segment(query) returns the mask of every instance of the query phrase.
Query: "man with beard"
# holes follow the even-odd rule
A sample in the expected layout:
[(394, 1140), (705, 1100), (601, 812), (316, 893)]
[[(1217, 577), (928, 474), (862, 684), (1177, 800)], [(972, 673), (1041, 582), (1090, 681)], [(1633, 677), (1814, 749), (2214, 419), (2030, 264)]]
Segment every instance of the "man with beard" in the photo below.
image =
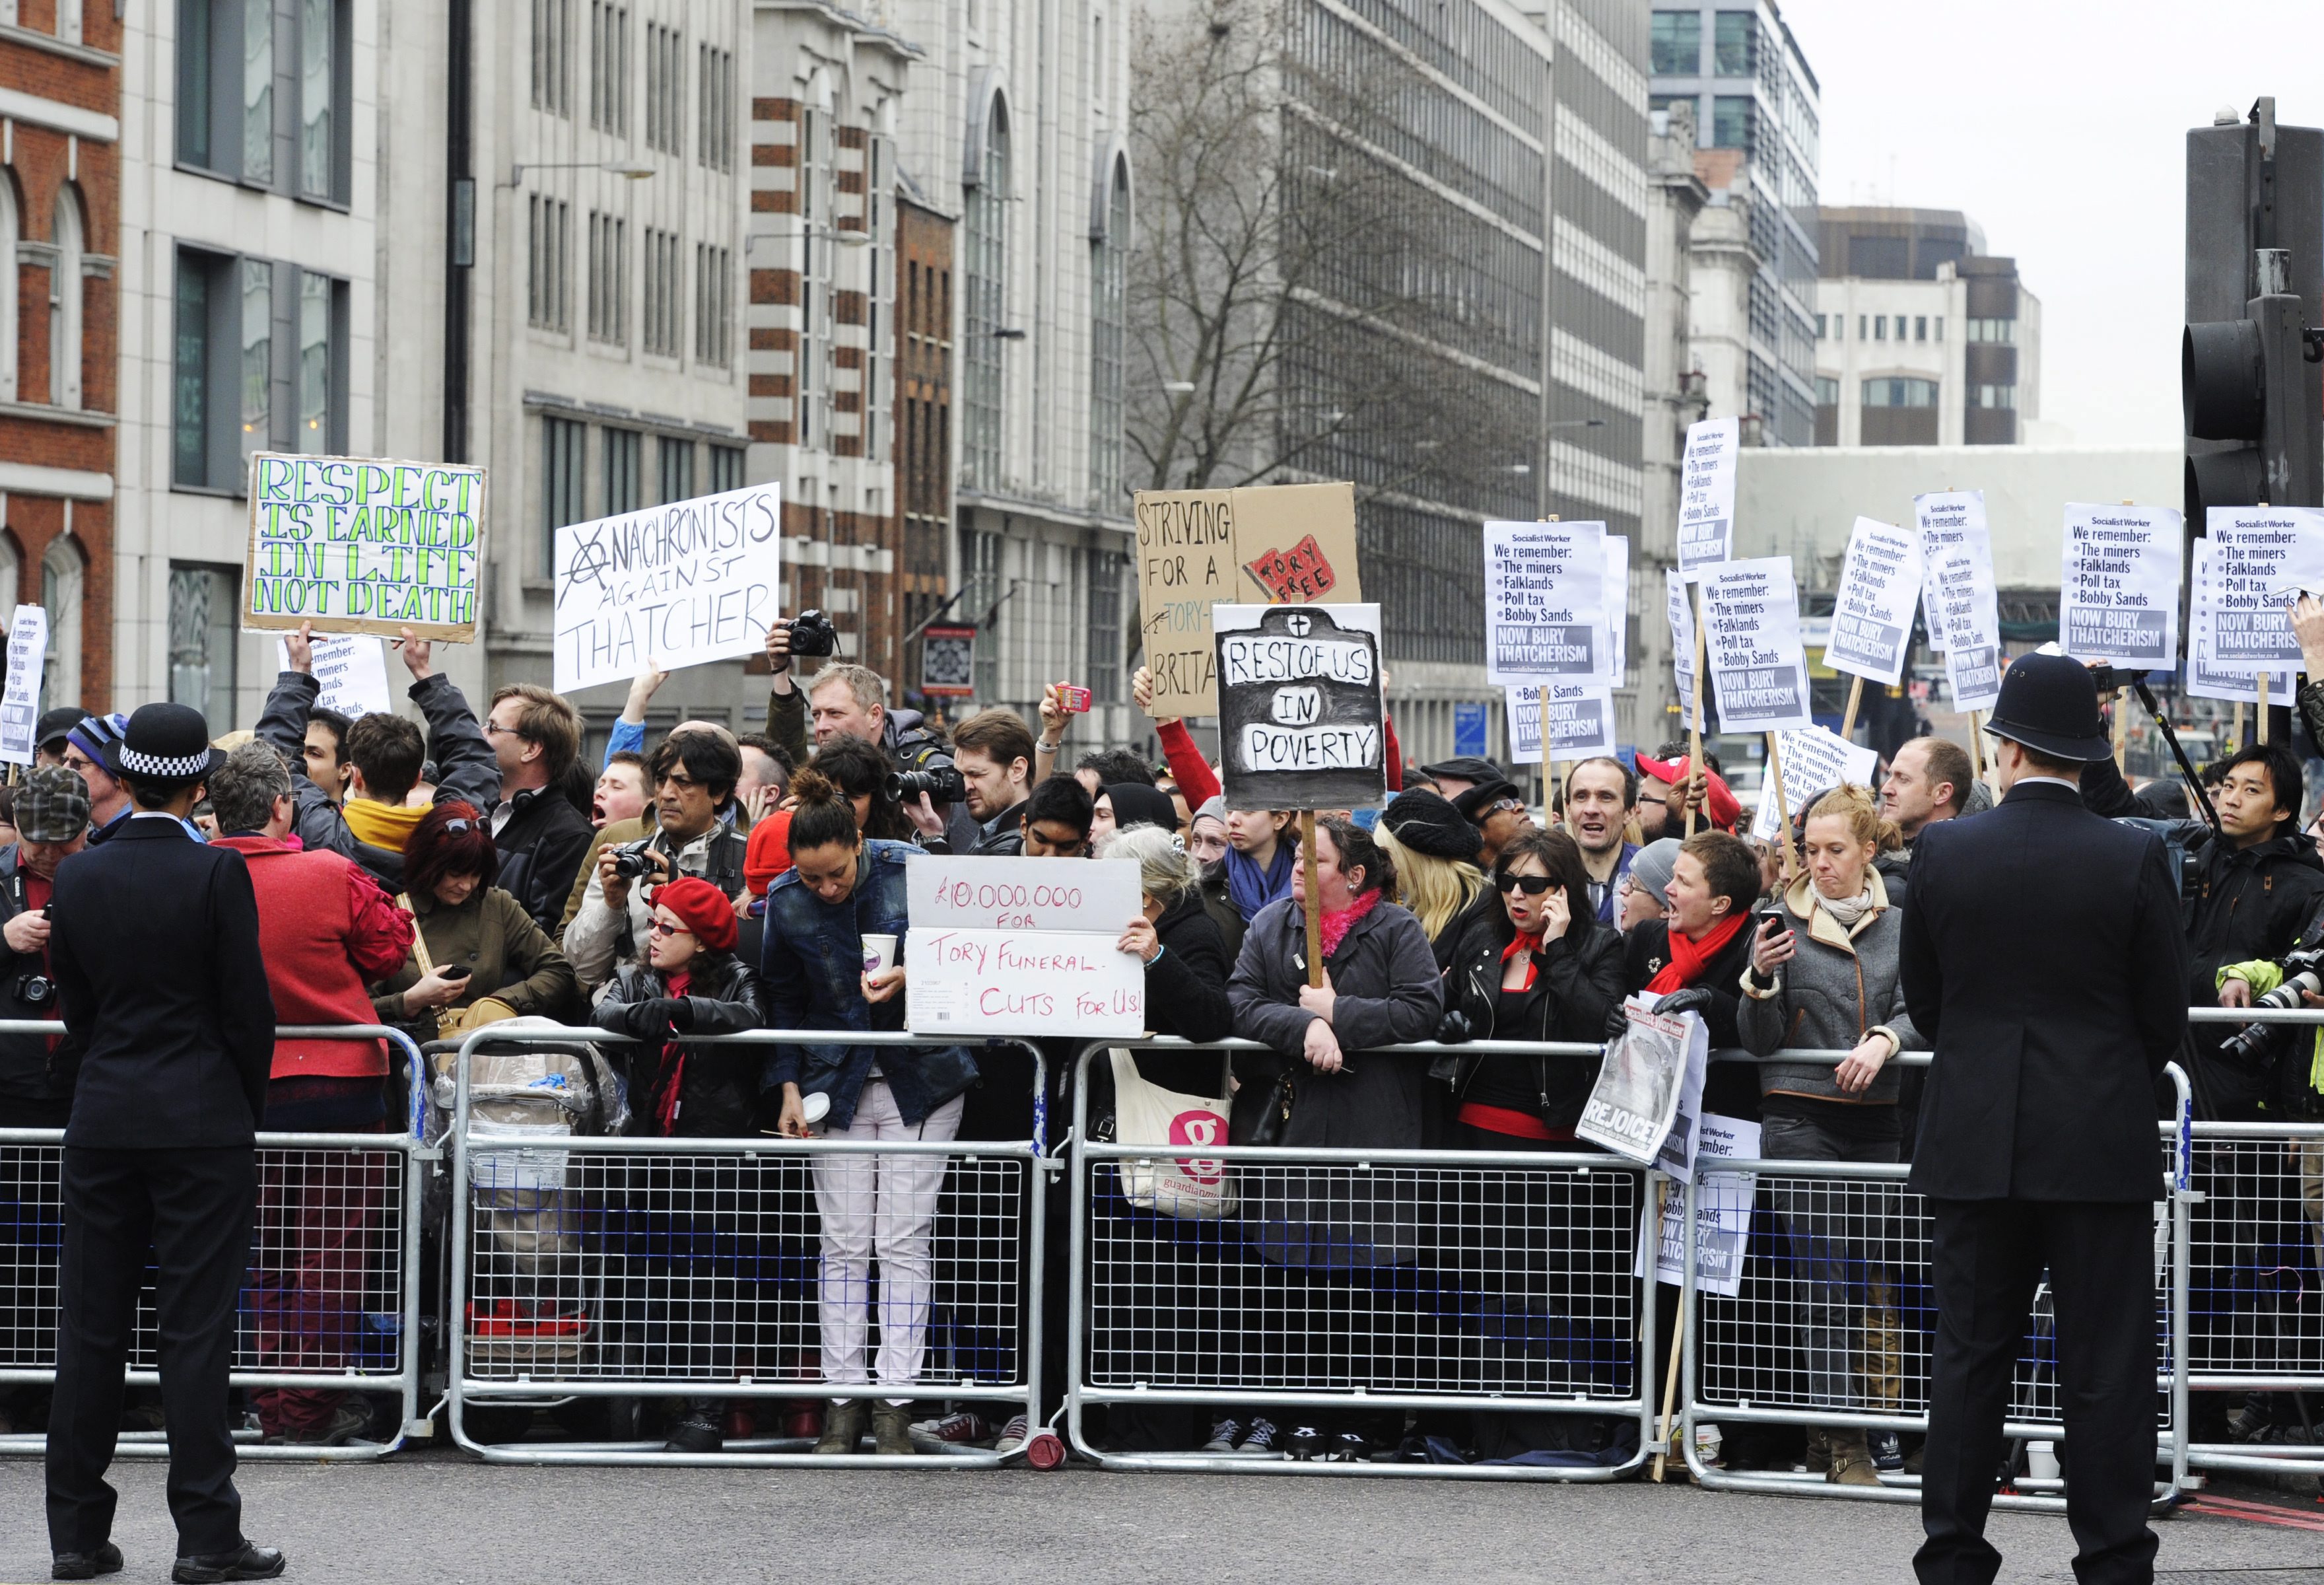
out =
[(1579, 845), (1589, 878), (1589, 893), (1596, 919), (1609, 925), (1615, 922), (1618, 885), (1640, 848), (1625, 839), (1625, 828), (1637, 802), (1637, 774), (1611, 756), (1596, 756), (1579, 762), (1568, 773), (1563, 799), (1563, 822)]

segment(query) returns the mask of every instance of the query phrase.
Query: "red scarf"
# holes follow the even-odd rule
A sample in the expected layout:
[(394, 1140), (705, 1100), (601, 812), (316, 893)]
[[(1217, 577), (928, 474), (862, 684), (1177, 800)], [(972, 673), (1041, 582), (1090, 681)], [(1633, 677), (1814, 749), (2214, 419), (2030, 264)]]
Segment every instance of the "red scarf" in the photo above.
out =
[(1323, 955), (1327, 961), (1336, 951), (1339, 945), (1354, 924), (1367, 914), (1381, 899), (1382, 892), (1376, 888), (1358, 895), (1346, 909), (1335, 913), (1326, 912), (1321, 915), (1320, 936)]
[[(656, 1108), (657, 1134), (665, 1137), (672, 1135), (678, 1113), (685, 1061), (685, 1050), (676, 1040), (665, 1043), (661, 1055), (667, 1073), (666, 1084)], [(687, 996), (690, 984), (690, 973), (681, 970), (669, 976), (664, 994), (671, 998)]]
[(1530, 954), (1526, 963), (1523, 985), (1518, 989), (1530, 991), (1536, 981), (1538, 967), (1537, 960), (1544, 942), (1539, 932), (1517, 934), (1500, 956), (1504, 964), (1521, 952)]
[(1726, 920), (1713, 927), (1699, 942), (1689, 939), (1674, 926), (1667, 933), (1672, 959), (1646, 984), (1646, 990), (1661, 995), (1693, 985), (1710, 963), (1744, 927), (1749, 916), (1740, 912), (1729, 914)]

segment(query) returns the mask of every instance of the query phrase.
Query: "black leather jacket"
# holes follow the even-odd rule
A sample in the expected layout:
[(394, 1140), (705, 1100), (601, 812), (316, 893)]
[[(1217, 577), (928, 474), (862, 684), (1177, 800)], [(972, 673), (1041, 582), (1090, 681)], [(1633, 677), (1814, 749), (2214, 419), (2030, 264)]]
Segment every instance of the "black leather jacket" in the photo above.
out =
[[(765, 1048), (756, 1045), (703, 1045), (682, 1040), (670, 1043), (670, 1020), (653, 1002), (670, 996), (661, 971), (634, 964), (619, 969), (596, 1003), (599, 1027), (634, 1037), (642, 1043), (619, 1048), (630, 1080), (631, 1134), (711, 1138), (749, 1137), (759, 1131), (759, 1077)], [(708, 959), (692, 975), (680, 1034), (724, 1035), (756, 1029), (765, 1025), (758, 978), (746, 965), (730, 955)], [(666, 1127), (661, 1116), (672, 1080), (679, 1085), (675, 1112)]]
[[(1471, 1038), (1601, 1044), (1608, 1018), (1623, 1002), (1624, 941), (1616, 929), (1577, 913), (1563, 939), (1550, 942), (1537, 959), (1534, 1006), (1539, 1018), (1522, 1029), (1496, 1027), (1504, 954), (1516, 933), (1504, 908), (1497, 906), (1471, 913), (1451, 956), (1445, 987), (1445, 1005), (1467, 1016)], [(1600, 1057), (1573, 1058), (1536, 1054), (1529, 1061), (1545, 1122), (1571, 1126), (1597, 1075)], [(1430, 1076), (1451, 1086), (1457, 1100), (1485, 1062), (1526, 1060), (1454, 1049), (1436, 1057)]]

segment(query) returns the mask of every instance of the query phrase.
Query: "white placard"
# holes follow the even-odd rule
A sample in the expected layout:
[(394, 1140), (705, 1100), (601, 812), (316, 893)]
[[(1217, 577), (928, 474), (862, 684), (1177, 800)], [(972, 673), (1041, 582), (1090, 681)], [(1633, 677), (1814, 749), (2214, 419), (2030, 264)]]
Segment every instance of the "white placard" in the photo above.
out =
[(1606, 534), (1603, 540), (1604, 551), (1603, 598), (1607, 619), (1607, 644), (1599, 675), (1609, 688), (1619, 689), (1627, 686), (1627, 643), (1629, 594), (1629, 541), (1622, 535)]
[(1944, 615), (1937, 580), (1939, 563), (1952, 550), (1966, 547), (1982, 562), (1991, 581), (1991, 550), (1982, 491), (1969, 490), (1928, 493), (1914, 496), (1915, 526), (1919, 535), (1924, 581), (1923, 607), (1932, 647), (1941, 652), (1949, 647), (1942, 624)]
[(5, 691), (0, 691), (0, 762), (30, 765), (35, 756), (40, 693), (43, 677), (48, 632), (47, 611), (38, 604), (15, 606), (9, 632)]
[(1893, 687), (1899, 683), (1910, 653), (1914, 614), (1923, 582), (1919, 536), (1891, 524), (1860, 516), (1854, 521), (1823, 655), (1827, 667)]
[[(1879, 759), (1876, 748), (1856, 746), (1819, 726), (1782, 733), (1778, 740), (1783, 766), (1782, 784), (1785, 811), (1795, 820), (1812, 799), (1844, 782), (1872, 788)], [(1763, 789), (1750, 834), (1755, 838), (1772, 840), (1779, 830), (1775, 798)]]
[(1678, 566), (1690, 582), (1699, 578), (1705, 568), (1730, 560), (1732, 551), (1739, 421), (1730, 417), (1696, 422), (1688, 428), (1682, 465), (1682, 490), (1677, 531)]
[[(2193, 575), (2190, 594), (2190, 635), (2184, 672), (2186, 691), (2190, 696), (2256, 705), (2257, 700), (2257, 672), (2249, 670), (2221, 668), (2209, 659), (2214, 630), (2213, 607), (2218, 593), (2213, 542), (2205, 535), (2191, 540)], [(2269, 696), (2272, 701), (2290, 700), (2293, 696), (2295, 671), (2288, 669), (2269, 675)]]
[[(311, 640), (312, 672), (320, 688), (314, 706), (338, 713), (352, 721), (366, 714), (393, 709), (385, 662), (384, 639), (371, 635), (326, 635), (317, 634)], [(278, 670), (290, 669), (288, 637), (278, 636)]]
[[(944, 1036), (1021, 1035), (1134, 1036), (1145, 1032), (1144, 967), (1138, 958), (1116, 950), (1120, 926), (1103, 933), (923, 927), (916, 922), (906, 932), (907, 1024), (913, 1033)], [(1135, 880), (1134, 866), (1084, 862), (1085, 869), (1120, 868)]]
[(2214, 578), (2209, 659), (2222, 671), (2299, 666), (2302, 656), (2290, 626), (2289, 608), (2301, 589), (2324, 594), (2324, 513), (2298, 508), (2209, 508), (2206, 525), (2215, 550), (2211, 566)]
[(1720, 730), (1733, 733), (1779, 731), (1812, 725), (1809, 678), (1800, 635), (1796, 584), (1788, 556), (1723, 562), (1704, 570), (1706, 663), (1716, 697)]
[[(1708, 1161), (1758, 1159), (1761, 1152), (1761, 1124), (1706, 1112), (1700, 1120), (1696, 1157), (1699, 1177), (1695, 1280), (1699, 1293), (1730, 1298), (1739, 1294), (1756, 1188), (1756, 1173), (1711, 1171)], [(1675, 1190), (1665, 1198), (1659, 1226), (1655, 1255), (1657, 1281), (1674, 1285), (1683, 1285), (1684, 1195)], [(1643, 1278), (1645, 1249), (1633, 1274)]]
[(766, 484), (558, 528), (554, 539), (554, 688), (560, 692), (633, 678), (647, 663), (665, 672), (757, 653), (779, 608), (782, 533), (778, 486)]
[(974, 857), (932, 856), (915, 857), (906, 867), (908, 916), (913, 928), (1031, 931), (1117, 934), (1141, 913), (1142, 901), (1136, 867), (1050, 857)]
[(1625, 1033), (1609, 1044), (1576, 1128), (1577, 1135), (1643, 1164), (1656, 1163), (1691, 1081), (1699, 1089), (1708, 1043), (1707, 1031), (1700, 1014), (1682, 1013), (1674, 1018), (1653, 1013), (1648, 1003), (1660, 998), (1633, 996), (1625, 1002)]
[(2067, 655), (2140, 670), (2172, 667), (2178, 656), (2177, 617), (2181, 549), (2181, 514), (2173, 509), (2069, 503), (2064, 507), (2060, 641)]
[(1998, 699), (2002, 666), (1998, 629), (1997, 595), (1988, 552), (1971, 543), (1960, 543), (1942, 554), (1927, 583), (1937, 591), (1934, 604), (1929, 607), (1934, 624), (1941, 621), (1947, 637), (1945, 650), (1949, 684), (1957, 711), (1989, 709)]
[(1674, 672), (1677, 693), (1680, 730), (1696, 729), (1698, 725), (1692, 718), (1694, 709), (1693, 658), (1695, 639), (1693, 609), (1689, 584), (1676, 570), (1666, 570), (1666, 616), (1672, 636)]
[(1495, 522), (1483, 524), (1487, 666), (1489, 681), (1495, 683), (1597, 677), (1604, 672), (1607, 639), (1605, 527), (1600, 522)]
[(1604, 685), (1584, 681), (1507, 686), (1505, 701), (1510, 760), (1515, 763), (1536, 763), (1541, 758), (1542, 689), (1546, 688), (1554, 757), (1563, 759), (1612, 753), (1616, 746), (1612, 694)]

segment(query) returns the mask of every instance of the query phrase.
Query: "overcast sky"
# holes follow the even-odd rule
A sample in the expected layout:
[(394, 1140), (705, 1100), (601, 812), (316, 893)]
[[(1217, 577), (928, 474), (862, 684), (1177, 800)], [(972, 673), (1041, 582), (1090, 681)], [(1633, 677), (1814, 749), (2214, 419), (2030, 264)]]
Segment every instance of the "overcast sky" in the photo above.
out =
[(2181, 434), (2177, 358), (2183, 311), (2184, 133), (2228, 104), (2243, 114), (2259, 94), (2275, 95), (2280, 123), (2324, 125), (2324, 3), (2305, 0), (1777, 0), (1821, 88), (1820, 199), (1825, 205), (1882, 204), (1963, 210), (1983, 228), (1988, 252), (2011, 256), (2043, 310), (2041, 417), (2070, 427), (2078, 444), (2175, 444)]

